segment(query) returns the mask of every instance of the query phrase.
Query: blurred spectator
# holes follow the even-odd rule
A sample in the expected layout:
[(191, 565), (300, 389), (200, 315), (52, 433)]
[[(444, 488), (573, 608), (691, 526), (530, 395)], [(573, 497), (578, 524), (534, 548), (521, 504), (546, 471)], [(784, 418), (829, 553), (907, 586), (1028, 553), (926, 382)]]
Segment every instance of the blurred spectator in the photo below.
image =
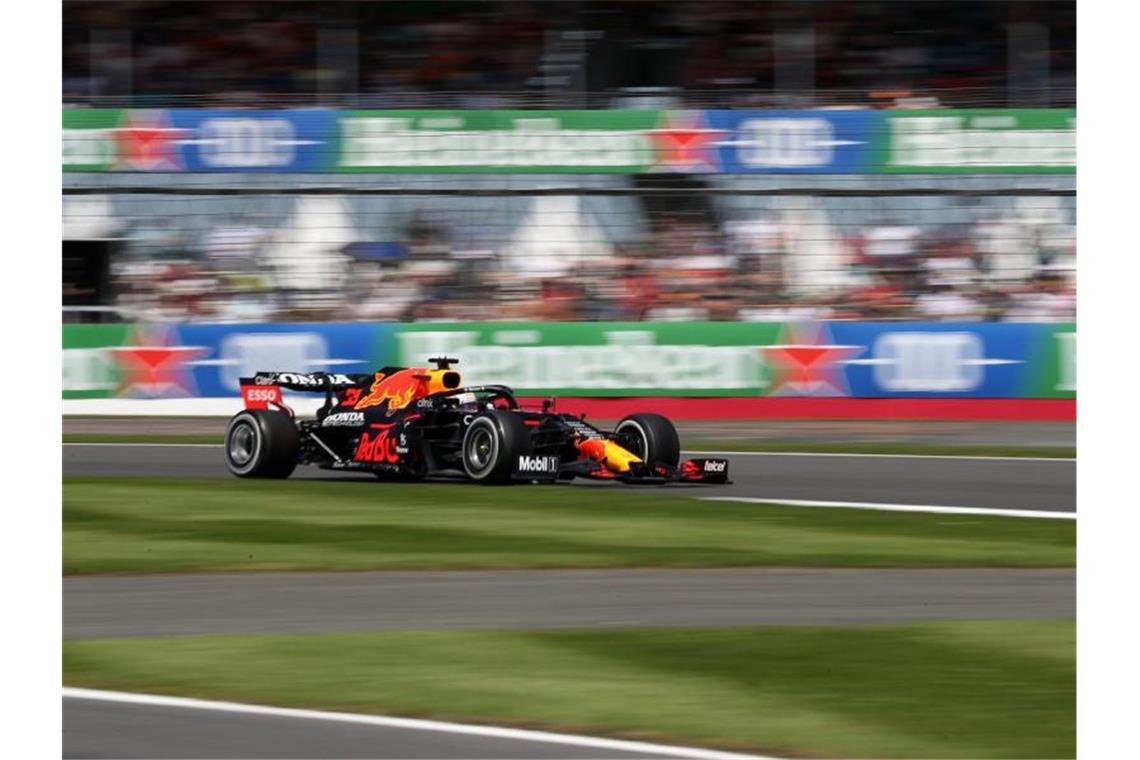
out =
[(422, 298), (418, 283), (400, 273), (400, 260), (394, 259), (379, 261), (356, 259), (350, 265), (346, 283), (343, 318), (352, 321), (401, 321), (405, 319), (411, 306)]
[(921, 280), (915, 287), (921, 291), (914, 301), (916, 315), (923, 319), (953, 321), (973, 321), (985, 319), (988, 310), (980, 291), (981, 274), (978, 270), (971, 246), (957, 236), (956, 229), (929, 235), (925, 258), (921, 262)]
[(866, 231), (863, 236), (861, 262), (876, 271), (894, 271), (910, 269), (916, 265), (918, 256), (921, 233), (917, 227), (903, 224), (896, 220), (888, 219)]
[(622, 268), (617, 281), (617, 319), (644, 320), (647, 314), (659, 301), (659, 282), (649, 269), (636, 261), (630, 261)]
[(978, 321), (984, 318), (985, 312), (984, 304), (965, 286), (957, 286), (943, 282), (915, 298), (915, 316), (920, 319), (938, 321)]
[(1021, 322), (1045, 322), (1070, 321), (1076, 319), (1076, 303), (1075, 292), (1066, 284), (1064, 272), (1057, 270), (1043, 268), (1035, 274), (1029, 287), (1011, 295), (1010, 304), (1004, 315), (1004, 321)]
[(785, 287), (786, 232), (774, 214), (766, 214), (750, 221), (739, 221), (726, 223), (726, 230), (736, 261), (736, 273), (741, 283), (747, 287), (754, 296), (769, 298), (782, 294)]
[(244, 271), (255, 270), (258, 266), (260, 249), (267, 239), (266, 232), (257, 226), (240, 218), (234, 217), (213, 228), (207, 235), (204, 245), (206, 258), (220, 271)]
[(982, 268), (989, 280), (995, 284), (1000, 285), (1024, 281), (1032, 276), (1038, 264), (1034, 229), (1020, 222), (1014, 214), (993, 212), (983, 217), (975, 229), (975, 239)]
[(163, 271), (157, 287), (161, 306), (160, 316), (165, 321), (193, 321), (213, 317), (214, 311), (211, 299), (214, 294), (217, 281), (211, 274), (192, 261), (182, 261), (169, 264)]
[(880, 319), (887, 320), (906, 319), (911, 313), (912, 299), (898, 278), (882, 279), (878, 284), (860, 288), (851, 293), (839, 307), (839, 318), (848, 319)]

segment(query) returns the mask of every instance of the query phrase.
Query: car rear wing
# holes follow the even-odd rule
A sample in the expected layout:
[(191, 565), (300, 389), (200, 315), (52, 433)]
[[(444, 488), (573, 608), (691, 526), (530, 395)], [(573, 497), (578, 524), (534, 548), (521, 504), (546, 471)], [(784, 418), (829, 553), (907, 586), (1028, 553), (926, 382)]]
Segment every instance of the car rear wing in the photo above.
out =
[(319, 372), (314, 373), (276, 372), (261, 371), (256, 373), (253, 377), (244, 377), (239, 380), (243, 402), (246, 409), (267, 409), (276, 408), (291, 414), (290, 408), (284, 404), (282, 389), (326, 393), (326, 402), (334, 392), (359, 385), (372, 377), (371, 375), (353, 375)]
[(351, 375), (321, 372), (311, 373), (283, 372), (273, 372), (259, 371), (254, 376), (240, 379), (240, 385), (274, 385), (285, 389), (294, 390), (320, 392), (330, 387), (335, 390), (343, 389), (357, 385), (364, 380), (373, 377), (369, 375)]

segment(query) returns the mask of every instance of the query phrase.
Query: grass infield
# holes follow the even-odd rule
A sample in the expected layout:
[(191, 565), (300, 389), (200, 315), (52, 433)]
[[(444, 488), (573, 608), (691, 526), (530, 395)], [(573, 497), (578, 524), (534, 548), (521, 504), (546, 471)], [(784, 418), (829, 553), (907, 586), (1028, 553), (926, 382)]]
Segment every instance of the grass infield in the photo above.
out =
[(760, 627), (713, 629), (632, 629), (499, 632), (395, 632), (355, 634), (227, 636), (64, 642), (63, 661), (65, 684), (267, 704), (496, 723), (808, 757), (1047, 758), (1075, 756), (1075, 624), (1071, 621), (1039, 622), (929, 623), (886, 627)]
[(144, 573), (189, 571), (777, 566), (852, 567), (1074, 567), (1076, 522), (999, 517), (896, 513), (699, 501), (684, 495), (641, 490), (559, 486), (491, 487), (462, 484), (391, 484), (367, 478), (330, 481), (271, 481), (96, 478), (63, 479), (64, 573)]
[[(726, 451), (875, 454), (894, 454), (940, 456), (972, 456), (1017, 458), (1036, 457), (1071, 459), (1076, 457), (1076, 447), (982, 445), (953, 445), (918, 443), (899, 443), (867, 441), (833, 442), (787, 441), (752, 439), (721, 438), (684, 440), (684, 450), (709, 452)], [(199, 434), (64, 434), (62, 443), (223, 444), (223, 435)]]

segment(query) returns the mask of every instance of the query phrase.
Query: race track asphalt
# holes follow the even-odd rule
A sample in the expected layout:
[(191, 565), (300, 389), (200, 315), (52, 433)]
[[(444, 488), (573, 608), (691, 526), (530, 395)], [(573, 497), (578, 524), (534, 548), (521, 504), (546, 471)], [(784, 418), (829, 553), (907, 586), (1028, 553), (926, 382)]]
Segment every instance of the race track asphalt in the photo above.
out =
[(65, 639), (235, 633), (626, 626), (824, 625), (966, 619), (1056, 619), (1075, 615), (1075, 571), (1071, 569), (746, 569), (686, 570), (592, 570), (226, 574), (120, 577), (78, 577), (65, 579), (62, 599)]
[[(872, 456), (862, 455), (794, 455), (767, 453), (737, 453), (728, 455), (732, 485), (716, 486), (669, 485), (670, 492), (705, 496), (882, 503), (1075, 512), (1076, 460)], [(63, 475), (68, 476), (131, 476), (208, 478), (231, 478), (223, 463), (221, 446), (122, 444), (64, 444), (63, 449)], [(354, 478), (376, 482), (372, 477), (302, 467), (291, 477), (301, 479)], [(563, 487), (590, 487), (621, 488), (620, 484), (576, 482)]]

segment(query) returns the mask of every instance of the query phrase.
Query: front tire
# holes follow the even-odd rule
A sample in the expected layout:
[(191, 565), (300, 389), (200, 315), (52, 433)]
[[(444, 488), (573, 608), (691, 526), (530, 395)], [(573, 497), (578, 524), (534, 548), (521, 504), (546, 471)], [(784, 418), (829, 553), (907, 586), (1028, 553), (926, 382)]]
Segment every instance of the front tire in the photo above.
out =
[(675, 469), (680, 462), (680, 446), (678, 434), (671, 421), (659, 414), (647, 413), (640, 413), (627, 416), (620, 421), (614, 430), (621, 443), (631, 452), (651, 466), (662, 464)]
[(465, 472), (474, 481), (484, 483), (508, 483), (519, 456), (530, 455), (532, 450), (530, 434), (525, 424), (517, 414), (508, 411), (495, 409), (474, 419), (465, 431), (462, 448), (462, 460)]
[(231, 418), (225, 436), (224, 454), (226, 464), (231, 473), (238, 477), (249, 478), (287, 478), (296, 467), (300, 443), (298, 431), (293, 421), (282, 413), (256, 409), (242, 411)]

